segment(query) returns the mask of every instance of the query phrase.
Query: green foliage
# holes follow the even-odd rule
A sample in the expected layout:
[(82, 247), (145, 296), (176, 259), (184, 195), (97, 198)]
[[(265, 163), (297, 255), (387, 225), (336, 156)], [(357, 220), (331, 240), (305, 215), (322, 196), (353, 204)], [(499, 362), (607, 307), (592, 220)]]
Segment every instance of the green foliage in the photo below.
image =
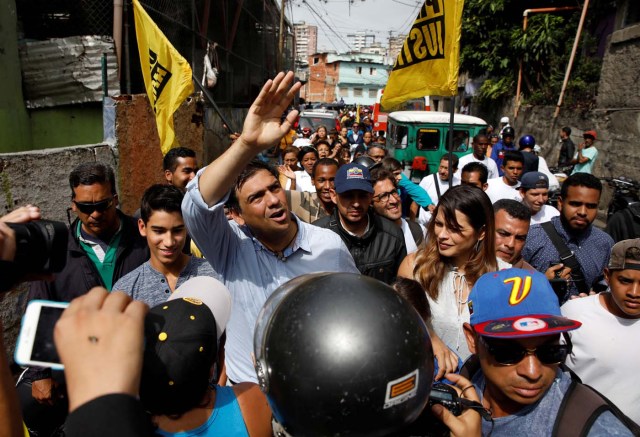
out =
[[(494, 107), (515, 96), (520, 61), (523, 65), (522, 92), (526, 104), (555, 104), (559, 95), (577, 28), (580, 10), (552, 13), (530, 14), (526, 31), (522, 30), (524, 8), (576, 6), (575, 1), (551, 0), (534, 0), (523, 2), (516, 0), (465, 0), (465, 9), (463, 15), (460, 69), (475, 78), (487, 78), (476, 97), (476, 102), (485, 108)], [(611, 0), (593, 0), (579, 46), (567, 90), (565, 104), (579, 107), (588, 106), (593, 102), (599, 79), (601, 60), (594, 56), (597, 43), (590, 33), (590, 29), (595, 29), (599, 19), (603, 16), (601, 11), (611, 11)]]

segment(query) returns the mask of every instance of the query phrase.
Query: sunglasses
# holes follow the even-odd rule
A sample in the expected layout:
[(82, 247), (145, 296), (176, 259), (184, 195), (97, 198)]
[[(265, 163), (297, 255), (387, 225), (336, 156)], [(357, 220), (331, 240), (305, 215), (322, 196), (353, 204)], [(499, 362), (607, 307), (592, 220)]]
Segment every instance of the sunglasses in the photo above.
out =
[(517, 364), (523, 360), (528, 354), (534, 354), (542, 364), (552, 365), (564, 362), (567, 356), (572, 350), (571, 344), (551, 344), (545, 345), (532, 349), (525, 348), (517, 345), (501, 346), (491, 345), (484, 337), (479, 336), (480, 341), (498, 364), (509, 366)]
[(93, 203), (89, 203), (73, 201), (79, 211), (85, 214), (91, 215), (95, 211), (99, 212), (103, 212), (113, 206), (115, 196), (108, 199)]

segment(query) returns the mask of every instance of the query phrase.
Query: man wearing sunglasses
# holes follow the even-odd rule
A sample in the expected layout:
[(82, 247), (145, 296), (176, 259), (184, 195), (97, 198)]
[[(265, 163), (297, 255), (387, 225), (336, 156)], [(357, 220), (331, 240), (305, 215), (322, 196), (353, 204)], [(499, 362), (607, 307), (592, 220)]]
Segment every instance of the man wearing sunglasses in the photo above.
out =
[[(563, 317), (556, 297), (546, 277), (538, 272), (512, 268), (483, 275), (475, 284), (469, 296), (470, 323), (464, 323), (464, 330), (469, 348), (474, 355), (465, 364), (461, 374), (470, 376), (484, 406), (492, 412), (492, 422), (483, 421), (482, 435), (503, 436), (529, 435), (536, 436), (564, 435), (555, 433), (554, 425), (559, 426), (572, 418), (564, 418), (563, 401), (578, 384), (573, 382), (570, 373), (561, 365), (571, 350), (571, 343), (561, 345), (560, 336), (581, 326), (580, 322)], [(625, 436), (632, 434), (611, 409), (606, 407), (595, 412), (594, 420), (586, 422), (587, 430), (583, 435), (598, 436), (612, 435)], [(584, 402), (585, 397), (571, 402)], [(582, 387), (590, 393), (596, 393), (589, 389)]]
[[(72, 195), (70, 208), (78, 217), (70, 224), (66, 267), (51, 281), (31, 282), (28, 298), (66, 302), (85, 294), (94, 287), (99, 286), (110, 290), (116, 281), (142, 264), (150, 257), (146, 241), (139, 233), (136, 220), (117, 209), (118, 199), (114, 172), (110, 166), (95, 161), (78, 165), (70, 174), (69, 181)], [(52, 380), (50, 369), (30, 367), (18, 387), (25, 422), (29, 428), (46, 436), (64, 421), (67, 411), (65, 389)]]

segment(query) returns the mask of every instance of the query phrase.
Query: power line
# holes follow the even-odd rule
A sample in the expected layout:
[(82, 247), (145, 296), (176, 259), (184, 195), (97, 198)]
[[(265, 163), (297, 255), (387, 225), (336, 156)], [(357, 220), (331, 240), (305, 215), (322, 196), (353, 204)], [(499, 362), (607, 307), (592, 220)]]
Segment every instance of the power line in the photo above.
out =
[[(303, 0), (303, 4), (305, 4), (312, 14), (315, 14), (321, 22), (325, 24), (329, 29), (338, 39), (340, 41), (348, 47), (346, 48), (350, 48), (350, 45), (331, 27), (317, 11), (312, 7), (311, 6), (308, 1), (304, 0)], [(335, 49), (339, 51), (337, 48)]]

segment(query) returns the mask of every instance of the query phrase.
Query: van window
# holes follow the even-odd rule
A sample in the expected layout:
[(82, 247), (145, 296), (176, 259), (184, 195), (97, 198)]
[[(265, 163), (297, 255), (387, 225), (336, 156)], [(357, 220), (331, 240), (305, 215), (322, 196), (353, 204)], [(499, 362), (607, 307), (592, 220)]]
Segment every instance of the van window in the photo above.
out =
[[(468, 130), (454, 130), (453, 148), (452, 151), (455, 152), (466, 152), (469, 148), (469, 139), (470, 135)], [(447, 151), (449, 151), (449, 133), (447, 130), (446, 143), (445, 142)]]
[(438, 150), (440, 146), (440, 131), (437, 129), (419, 129), (416, 138), (416, 148), (419, 150)]
[(395, 148), (400, 149), (406, 149), (408, 144), (407, 145), (408, 137), (408, 128), (405, 126), (396, 125), (392, 125), (390, 132), (391, 140)]

